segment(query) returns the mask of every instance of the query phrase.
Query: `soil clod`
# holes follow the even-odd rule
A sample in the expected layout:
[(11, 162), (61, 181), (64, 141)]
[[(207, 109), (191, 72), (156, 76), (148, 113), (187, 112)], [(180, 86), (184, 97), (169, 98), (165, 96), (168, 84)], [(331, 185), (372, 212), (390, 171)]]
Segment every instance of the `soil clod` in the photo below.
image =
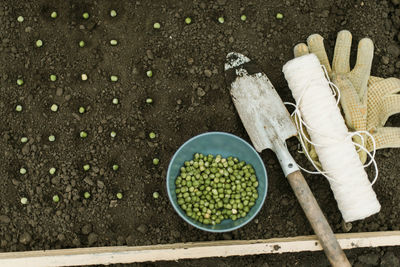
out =
[(11, 221), (9, 217), (5, 215), (0, 215), (0, 223), (5, 224), (11, 223), (9, 222)]
[(146, 225), (142, 224), (138, 226), (137, 231), (138, 231), (143, 234), (146, 234), (147, 230), (148, 232), (148, 227)]
[(396, 256), (393, 252), (389, 251), (385, 253), (381, 260), (380, 265), (382, 267), (387, 267), (400, 266), (400, 262), (398, 257), (396, 257)]
[(92, 232), (92, 226), (91, 224), (87, 224), (83, 226), (81, 232), (83, 233), (81, 234), (88, 235)]
[(361, 255), (358, 257), (358, 261), (364, 264), (374, 266), (378, 265), (379, 261), (379, 255), (371, 253), (369, 254)]
[(30, 243), (32, 239), (30, 234), (28, 232), (24, 232), (19, 238), (19, 242), (22, 244), (26, 245)]
[(98, 240), (98, 235), (95, 233), (90, 233), (88, 237), (88, 245), (91, 246), (95, 244)]

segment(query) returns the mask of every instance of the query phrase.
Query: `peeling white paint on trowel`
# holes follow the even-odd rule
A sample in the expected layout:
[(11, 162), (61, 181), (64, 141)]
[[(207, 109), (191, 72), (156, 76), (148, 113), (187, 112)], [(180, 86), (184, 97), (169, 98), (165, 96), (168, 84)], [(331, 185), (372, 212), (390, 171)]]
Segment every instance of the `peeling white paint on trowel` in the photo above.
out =
[(288, 138), (296, 135), (297, 131), (293, 123), (287, 110), (267, 76), (263, 72), (249, 73), (252, 66), (246, 66), (245, 63), (249, 63), (250, 59), (238, 53), (230, 53), (227, 57), (227, 63), (224, 65), (226, 70), (232, 69), (231, 72), (234, 70), (232, 74), (236, 76), (231, 85), (231, 93), (233, 101), (243, 124), (256, 150), (259, 152), (267, 148), (274, 150), (275, 146), (272, 142), (276, 140), (282, 143)]

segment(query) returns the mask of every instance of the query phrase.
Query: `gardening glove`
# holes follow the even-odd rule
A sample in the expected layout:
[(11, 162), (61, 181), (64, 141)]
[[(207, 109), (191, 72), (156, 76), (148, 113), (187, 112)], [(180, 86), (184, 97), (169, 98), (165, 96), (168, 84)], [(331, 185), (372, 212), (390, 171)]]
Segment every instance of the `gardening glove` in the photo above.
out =
[[(334, 52), (334, 56), (331, 68), (323, 43), (323, 39), (320, 35), (316, 34), (311, 35), (307, 40), (307, 44), (301, 43), (295, 46), (294, 51), (295, 57), (310, 53), (314, 53), (319, 59), (321, 63), (325, 68), (330, 78), (338, 87), (341, 95), (340, 102), (343, 111), (346, 124), (350, 131), (368, 131), (374, 137), (377, 149), (391, 147), (400, 147), (400, 128), (392, 127), (383, 127), (389, 116), (400, 112), (400, 96), (395, 95), (400, 89), (400, 80), (396, 78), (390, 78), (386, 79), (370, 76), (371, 67), (373, 56), (373, 42), (368, 38), (362, 39), (359, 43), (356, 64), (354, 68), (350, 72), (350, 52), (352, 36), (349, 31), (342, 31), (338, 33)], [(374, 147), (371, 139), (362, 134), (362, 138), (359, 136), (354, 136), (353, 141), (363, 146), (370, 152)], [(312, 145), (308, 144), (305, 148), (309, 153), (313, 160), (318, 163), (317, 156)], [(359, 150), (360, 160), (364, 163), (367, 158), (367, 154), (364, 150)]]

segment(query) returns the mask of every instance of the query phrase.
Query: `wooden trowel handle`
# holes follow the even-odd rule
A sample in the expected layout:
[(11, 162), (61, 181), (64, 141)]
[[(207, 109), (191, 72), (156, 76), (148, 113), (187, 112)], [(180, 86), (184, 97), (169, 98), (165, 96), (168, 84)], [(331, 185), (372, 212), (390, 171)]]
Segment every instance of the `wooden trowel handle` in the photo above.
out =
[(335, 236), (310, 189), (301, 172), (298, 170), (288, 175), (287, 178), (296, 196), (310, 223), (322, 246), (326, 255), (332, 266), (337, 267), (342, 267), (351, 266), (346, 256), (340, 246)]

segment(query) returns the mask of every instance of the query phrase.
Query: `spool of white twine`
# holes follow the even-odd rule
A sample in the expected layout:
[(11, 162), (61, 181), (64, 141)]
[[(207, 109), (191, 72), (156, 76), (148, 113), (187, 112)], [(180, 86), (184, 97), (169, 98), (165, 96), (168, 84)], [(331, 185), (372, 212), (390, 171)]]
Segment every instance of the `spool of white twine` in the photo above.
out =
[(343, 218), (347, 222), (363, 219), (378, 212), (381, 207), (377, 199), (374, 191), (358, 155), (351, 138), (353, 134), (349, 133), (328, 81), (317, 57), (313, 54), (309, 54), (301, 57), (296, 58), (286, 63), (283, 67), (283, 72), (293, 96), (296, 101), (296, 108), (306, 126), (312, 142), (315, 146), (316, 153), (327, 177)]

